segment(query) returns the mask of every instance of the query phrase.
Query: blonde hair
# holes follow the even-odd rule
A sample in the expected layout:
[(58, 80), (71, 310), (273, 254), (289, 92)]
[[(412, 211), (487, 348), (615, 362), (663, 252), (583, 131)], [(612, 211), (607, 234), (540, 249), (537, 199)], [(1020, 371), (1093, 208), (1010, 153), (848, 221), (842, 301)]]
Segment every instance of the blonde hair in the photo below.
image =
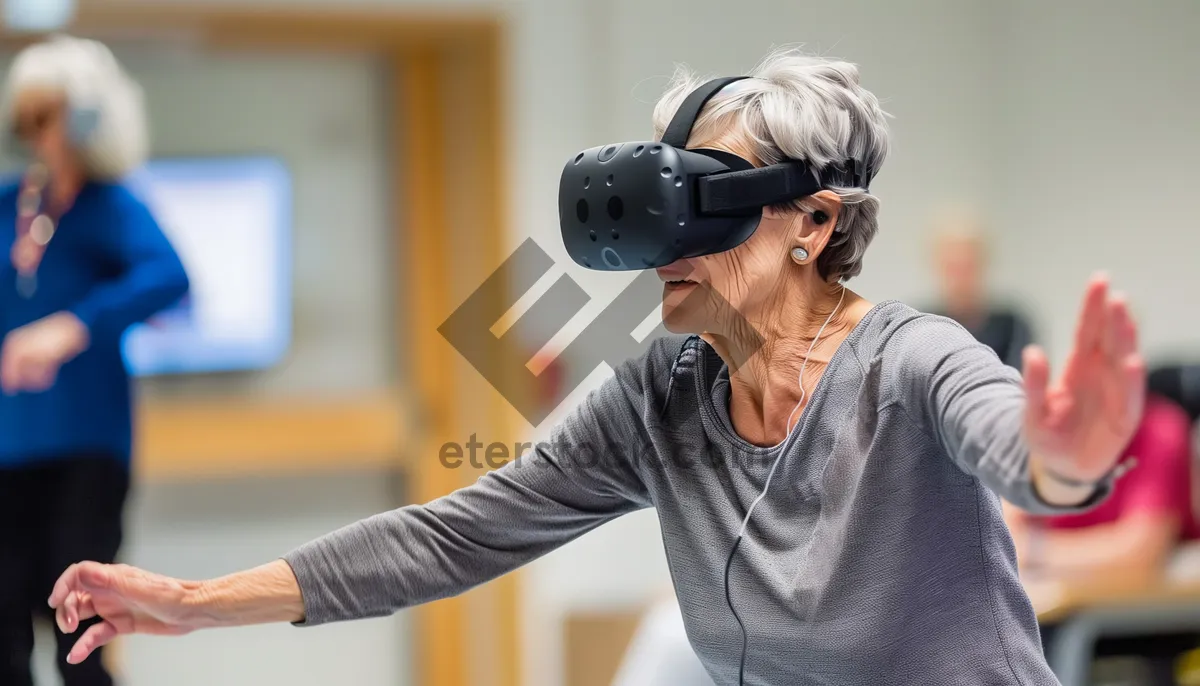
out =
[(0, 101), (0, 126), (11, 137), (16, 97), (23, 91), (33, 88), (61, 91), (73, 113), (92, 109), (96, 123), (81, 140), (75, 142), (88, 176), (97, 180), (116, 180), (126, 175), (144, 163), (148, 153), (149, 139), (142, 89), (122, 68), (110, 50), (100, 42), (60, 35), (22, 50), (13, 61)]
[(982, 254), (986, 254), (989, 246), (987, 227), (986, 222), (978, 210), (971, 205), (963, 204), (951, 204), (939, 207), (932, 215), (931, 221), (933, 249), (937, 250), (948, 246), (969, 245)]
[[(890, 149), (887, 116), (875, 95), (860, 85), (858, 68), (854, 64), (815, 57), (791, 48), (772, 53), (749, 74), (751, 78), (733, 83), (712, 97), (696, 119), (688, 145), (692, 147), (712, 142), (728, 134), (748, 145), (755, 164), (770, 165), (787, 159), (804, 160), (817, 170), (852, 159), (865, 165), (872, 175), (879, 171)], [(833, 236), (816, 264), (825, 279), (845, 280), (861, 273), (864, 252), (878, 231), (879, 200), (865, 188), (836, 186), (830, 188), (844, 204)], [(655, 136), (660, 140), (671, 119), (688, 95), (707, 80), (680, 66), (653, 112)], [(801, 199), (788, 204), (787, 208), (804, 212), (814, 210)]]

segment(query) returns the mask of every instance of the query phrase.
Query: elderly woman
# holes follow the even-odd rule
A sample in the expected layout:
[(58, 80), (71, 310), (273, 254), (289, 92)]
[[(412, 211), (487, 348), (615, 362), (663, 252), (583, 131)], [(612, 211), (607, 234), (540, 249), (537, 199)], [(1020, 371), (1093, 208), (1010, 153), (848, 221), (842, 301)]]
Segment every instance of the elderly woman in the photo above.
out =
[[(1014, 552), (995, 492), (1033, 511), (1053, 512), (1087, 506), (1106, 495), (1116, 463), (1140, 413), (1144, 372), (1127, 307), (1100, 278), (1088, 285), (1073, 349), (1061, 380), (1050, 385), (1047, 358), (1037, 348), (1025, 352), (1024, 379), (956, 323), (891, 302), (872, 305), (842, 285), (861, 271), (864, 252), (877, 230), (878, 200), (861, 187), (834, 186), (764, 211), (756, 232), (732, 249), (662, 266), (664, 319), (671, 330), (696, 335), (660, 338), (642, 357), (625, 363), (558, 428), (556, 441), (444, 498), (384, 513), (344, 528), (260, 568), (205, 582), (183, 581), (128, 567), (81, 562), (65, 571), (49, 600), (65, 632), (94, 616), (105, 621), (85, 631), (68, 659), (77, 661), (121, 633), (180, 634), (203, 628), (283, 621), (306, 625), (378, 616), (458, 593), (510, 571), (614, 518), (641, 508), (656, 507), (690, 642), (719, 684), (1054, 684), (1042, 655), (1034, 613), (1018, 579)], [(878, 171), (888, 149), (885, 117), (875, 96), (860, 86), (856, 66), (784, 52), (769, 57), (751, 76), (714, 95), (694, 122), (688, 147), (720, 149), (761, 166), (790, 158), (817, 167), (853, 158)], [(700, 82), (684, 75), (654, 111), (660, 137), (673, 113)]]
[[(0, 189), (0, 239), (11, 248), (0, 272), (0, 480), (0, 684), (31, 685), (30, 658), (33, 645), (32, 614), (48, 612), (44, 602), (63, 566), (82, 559), (113, 561), (120, 543), (122, 511), (128, 488), (131, 446), (130, 383), (121, 357), (120, 342), (123, 330), (182, 297), (189, 284), (181, 263), (145, 206), (117, 182), (145, 157), (147, 138), (140, 92), (103, 45), (64, 37), (27, 48), (13, 62), (0, 112), (8, 132), (31, 159), (23, 178)], [(98, 656), (72, 667), (64, 662), (73, 640), (58, 635), (65, 686), (112, 684)]]

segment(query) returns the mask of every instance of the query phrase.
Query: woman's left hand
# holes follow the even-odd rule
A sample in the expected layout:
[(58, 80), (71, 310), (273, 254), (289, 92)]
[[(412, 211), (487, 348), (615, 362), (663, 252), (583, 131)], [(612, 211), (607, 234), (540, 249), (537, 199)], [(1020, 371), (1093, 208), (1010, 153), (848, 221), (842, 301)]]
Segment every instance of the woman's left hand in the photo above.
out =
[(5, 393), (13, 394), (21, 391), (35, 392), (47, 390), (53, 385), (61, 366), (85, 350), (89, 342), (88, 328), (70, 312), (59, 312), (11, 331), (6, 337), (0, 350), (0, 385)]
[(1044, 483), (1060, 476), (1059, 487), (1065, 480), (1094, 483), (1107, 475), (1121, 457), (1141, 420), (1146, 391), (1145, 364), (1137, 349), (1137, 331), (1124, 298), (1110, 294), (1107, 277), (1097, 276), (1089, 282), (1073, 344), (1062, 375), (1053, 385), (1049, 384), (1049, 366), (1045, 352), (1032, 345), (1024, 353), (1024, 384), (1027, 396), (1026, 435), (1031, 451), (1031, 466), (1036, 484), (1043, 496), (1048, 495)]

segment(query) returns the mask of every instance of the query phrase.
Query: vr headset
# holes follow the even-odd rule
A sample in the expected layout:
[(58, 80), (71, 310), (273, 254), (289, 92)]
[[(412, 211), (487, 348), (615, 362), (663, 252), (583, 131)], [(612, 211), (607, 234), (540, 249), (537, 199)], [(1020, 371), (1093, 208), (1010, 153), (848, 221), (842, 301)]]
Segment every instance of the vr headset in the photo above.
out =
[(727, 85), (749, 77), (728, 77), (709, 81), (687, 96), (659, 141), (617, 143), (586, 149), (567, 162), (560, 178), (559, 201), (560, 228), (568, 253), (576, 263), (594, 270), (620, 271), (659, 268), (682, 258), (713, 254), (732, 249), (748, 239), (758, 227), (764, 207), (804, 197), (831, 186), (868, 187), (870, 172), (854, 159), (818, 170), (798, 159), (758, 168), (737, 155), (715, 149), (684, 149), (695, 121), (706, 102)]

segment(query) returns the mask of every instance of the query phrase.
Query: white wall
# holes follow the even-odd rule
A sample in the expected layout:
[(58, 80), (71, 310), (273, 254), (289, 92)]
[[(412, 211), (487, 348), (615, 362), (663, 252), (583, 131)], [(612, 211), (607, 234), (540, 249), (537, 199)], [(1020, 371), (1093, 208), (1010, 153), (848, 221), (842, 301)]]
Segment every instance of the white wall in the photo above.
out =
[(1083, 284), (1093, 269), (1108, 269), (1116, 285), (1128, 293), (1142, 328), (1142, 340), (1152, 360), (1167, 351), (1190, 351), (1192, 360), (1200, 356), (1200, 319), (1194, 315), (1200, 283), (1196, 260), (1200, 252), (1200, 224), (1194, 204), (1200, 154), (1200, 42), (1200, 3), (1188, 0), (1159, 0), (1155, 2), (1063, 0), (1054, 3), (1014, 0), (994, 9), (996, 62), (1006, 66), (996, 100), (995, 173), (990, 177), (998, 253), (997, 281), (1029, 303), (1056, 359), (1068, 349)]

